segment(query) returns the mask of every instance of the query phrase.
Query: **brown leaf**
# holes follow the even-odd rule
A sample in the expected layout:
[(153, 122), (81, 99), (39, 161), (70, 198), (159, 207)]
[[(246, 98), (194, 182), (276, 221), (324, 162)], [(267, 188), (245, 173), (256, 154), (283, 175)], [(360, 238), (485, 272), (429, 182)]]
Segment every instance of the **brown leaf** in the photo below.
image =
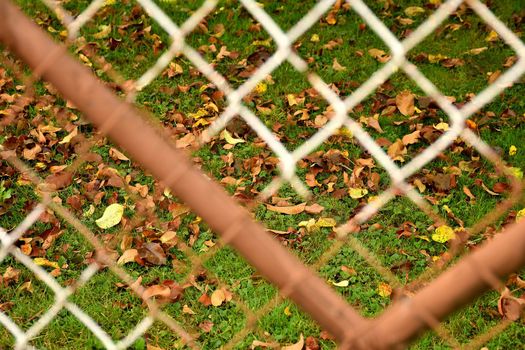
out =
[(388, 151), (387, 152), (390, 157), (395, 161), (398, 160), (396, 161), (404, 162), (405, 160), (403, 156), (407, 153), (407, 150), (401, 139), (397, 139), (396, 142), (395, 142), (388, 147)]
[(469, 198), (471, 203), (473, 203), (476, 199), (476, 197), (475, 197), (467, 186), (463, 186), (463, 191)]
[(47, 176), (45, 180), (46, 185), (50, 186), (52, 190), (58, 190), (68, 186), (71, 184), (73, 178), (72, 173), (71, 173), (67, 171), (63, 172), (60, 172)]
[(31, 148), (27, 148), (23, 150), (23, 157), (28, 160), (33, 160), (36, 158), (37, 154), (41, 152), (42, 150), (42, 148), (37, 144), (33, 144), (35, 145)]
[(153, 297), (158, 296), (162, 298), (169, 298), (171, 293), (171, 289), (167, 286), (161, 285), (154, 285), (149, 287), (147, 287), (142, 296), (144, 300), (146, 300)]
[(421, 134), (420, 130), (417, 130), (413, 132), (404, 136), (403, 135), (402, 141), (404, 145), (408, 145), (413, 144), (418, 142), (421, 136), (420, 134)]
[(128, 159), (123, 153), (116, 149), (112, 147), (111, 149), (110, 147), (109, 153), (110, 157), (114, 159), (115, 160), (129, 161), (129, 157)]
[(276, 343), (264, 342), (257, 340), (253, 340), (251, 345), (250, 348), (252, 350), (256, 349), (257, 347), (270, 348), (278, 348), (280, 344)]
[(493, 191), (500, 194), (506, 192), (509, 188), (510, 186), (506, 183), (499, 182), (493, 185)]
[(311, 336), (309, 336), (306, 338), (305, 345), (305, 350), (319, 350), (320, 348), (317, 339)]
[(160, 244), (156, 243), (148, 242), (138, 249), (138, 251), (140, 258), (153, 265), (164, 265), (166, 262), (166, 256), (164, 251)]
[(289, 215), (293, 215), (301, 213), (305, 211), (306, 205), (306, 203), (302, 203), (294, 206), (282, 206), (284, 207), (275, 206), (267, 204), (266, 206), (268, 210), (280, 213)]
[(509, 320), (514, 321), (518, 320), (522, 315), (525, 308), (525, 300), (522, 298), (515, 298), (506, 287), (502, 293), (498, 302), (498, 312), (505, 318)]
[(205, 320), (199, 324), (199, 328), (206, 333), (207, 333), (211, 332), (212, 328), (214, 324), (214, 323), (208, 320)]
[(204, 305), (205, 306), (209, 306), (213, 303), (211, 303), (211, 298), (207, 295), (209, 294), (204, 293), (199, 297), (198, 301)]
[(305, 206), (305, 210), (307, 213), (314, 214), (318, 214), (322, 212), (325, 208), (322, 206), (316, 203), (314, 204), (309, 206)]
[(380, 133), (384, 133), (384, 132), (381, 127), (377, 118), (371, 117), (370, 116), (367, 120), (367, 124), (370, 128), (371, 127), (376, 130), (376, 131)]
[(299, 341), (297, 343), (287, 346), (285, 346), (281, 347), (281, 350), (302, 350), (302, 349), (304, 345), (304, 338), (302, 334), (301, 333)]
[(410, 91), (406, 90), (397, 95), (396, 98), (396, 105), (398, 109), (402, 114), (406, 116), (410, 116), (414, 114), (415, 110), (414, 101), (414, 96)]
[(120, 258), (117, 261), (117, 265), (123, 265), (129, 262), (134, 262), (135, 260), (139, 255), (138, 251), (135, 249), (129, 249), (125, 251), (124, 251)]

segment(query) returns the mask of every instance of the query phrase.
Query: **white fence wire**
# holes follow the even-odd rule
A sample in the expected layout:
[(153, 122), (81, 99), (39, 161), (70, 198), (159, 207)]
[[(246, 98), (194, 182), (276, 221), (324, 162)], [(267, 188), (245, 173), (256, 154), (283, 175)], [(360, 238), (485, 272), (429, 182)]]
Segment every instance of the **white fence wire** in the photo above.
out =
[[(160, 75), (176, 55), (183, 54), (227, 97), (228, 106), (202, 135), (201, 144), (205, 143), (225, 128), (229, 121), (238, 115), (261, 137), (280, 160), (280, 176), (272, 181), (261, 195), (266, 198), (273, 194), (287, 181), (303, 197), (309, 197), (309, 191), (296, 174), (296, 164), (322, 144), (340, 128), (346, 126), (363, 147), (387, 170), (392, 182), (391, 187), (365, 206), (345, 225), (339, 227), (338, 232), (341, 236), (347, 235), (354, 225), (366, 222), (401, 190), (419, 207), (425, 206), (426, 201), (406, 180), (435, 158), (459, 137), (471, 144), (478, 152), (489, 159), (494, 159), (493, 149), (465, 126), (466, 120), (490, 102), (500, 93), (519, 79), (525, 71), (525, 44), (479, 0), (450, 0), (440, 5), (438, 9), (404, 40), (400, 41), (370, 9), (362, 0), (347, 0), (350, 6), (388, 46), (391, 52), (391, 59), (350, 95), (342, 99), (316, 74), (308, 71), (307, 63), (292, 49), (293, 43), (320, 20), (325, 13), (333, 6), (336, 0), (320, 0), (305, 16), (288, 31), (284, 32), (268, 13), (255, 0), (239, 0), (248, 12), (266, 29), (277, 45), (277, 51), (241, 85), (235, 89), (197, 51), (185, 42), (185, 38), (193, 31), (202, 20), (216, 8), (217, 0), (207, 0), (180, 27), (151, 0), (136, 0), (143, 8), (169, 35), (172, 42), (170, 47), (138, 80), (134, 81), (129, 97), (133, 100), (134, 92), (140, 91)], [(406, 58), (406, 54), (434, 31), (465, 1), (517, 54), (518, 59), (512, 67), (460, 109), (454, 106), (418, 68)], [(437, 140), (403, 167), (399, 167), (389, 156), (359, 124), (348, 116), (348, 112), (365, 99), (398, 70), (404, 71), (428, 96), (432, 98), (450, 119), (450, 128)], [(326, 125), (291, 153), (253, 112), (242, 103), (242, 99), (286, 60), (299, 72), (305, 74), (309, 82), (330, 104), (335, 114)], [(25, 332), (4, 313), (0, 311), (0, 323), (16, 338), (16, 350), (31, 348), (30, 343), (55, 317), (64, 308), (74, 315), (109, 349), (126, 349), (146, 332), (156, 318), (173, 326), (160, 310), (145, 318), (123, 339), (116, 342), (91, 318), (67, 298), (75, 291), (70, 287), (64, 288), (49, 274), (13, 245), (31, 226), (45, 209), (45, 203), (35, 208), (17, 228), (9, 233), (0, 229), (0, 262), (9, 254), (31, 271), (55, 293), (55, 302), (46, 313)], [(41, 0), (52, 10), (67, 29), (69, 39), (76, 38), (81, 28), (96, 15), (105, 4), (106, 0), (95, 0), (76, 18), (61, 6), (60, 1)], [(94, 263), (85, 269), (77, 283), (76, 288), (86, 283), (99, 269)]]

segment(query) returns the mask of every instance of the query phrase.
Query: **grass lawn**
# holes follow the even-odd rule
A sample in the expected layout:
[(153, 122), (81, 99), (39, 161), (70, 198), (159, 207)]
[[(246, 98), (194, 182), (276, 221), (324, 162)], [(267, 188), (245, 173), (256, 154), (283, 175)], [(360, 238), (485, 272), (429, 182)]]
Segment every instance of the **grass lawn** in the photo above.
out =
[[(81, 114), (60, 98), (48, 83), (36, 82), (36, 99), (29, 101), (17, 118), (5, 124), (0, 139), (5, 149), (11, 149), (42, 178), (54, 181), (64, 167), (78, 162), (83, 137), (88, 140), (89, 156), (53, 194), (53, 201), (64, 205), (104, 242), (116, 241), (113, 251), (117, 260), (126, 250), (137, 249), (139, 257), (121, 266), (145, 287), (180, 284), (182, 293), (163, 305), (163, 309), (195, 337), (200, 347), (213, 350), (227, 344), (237, 349), (250, 348), (255, 341), (283, 345), (295, 344), (302, 334), (311, 348), (334, 349), (336, 343), (290, 301), (277, 299), (277, 290), (263, 279), (231, 247), (219, 248), (216, 235), (194, 214), (82, 119)], [(223, 132), (191, 154), (196, 165), (218, 181), (286, 246), (320, 273), (349, 303), (367, 317), (378, 315), (391, 303), (391, 283), (347, 244), (325, 262), (322, 254), (334, 244), (334, 225), (342, 224), (390, 186), (389, 174), (343, 128), (297, 165), (297, 174), (313, 194), (307, 205), (318, 204), (324, 208), (320, 213), (304, 211), (291, 215), (276, 212), (266, 205), (290, 207), (306, 202), (287, 184), (264, 203), (256, 198), (278, 173), (278, 160), (261, 138), (237, 117), (226, 126), (230, 136), (243, 141), (235, 144)], [(459, 107), (468, 102), (514, 63), (515, 52), (465, 5), (406, 55), (422, 73)], [(509, 196), (509, 180), (465, 141), (460, 139), (408, 180), (453, 229), (470, 228)], [(441, 136), (450, 120), (409, 77), (398, 71), (349, 113), (400, 165), (406, 164)], [(83, 29), (69, 49), (120, 95), (124, 93), (98, 63), (85, 52), (86, 48), (108, 61), (125, 80), (136, 80), (151, 67), (170, 44), (168, 36), (133, 0), (109, 1)], [(388, 60), (388, 47), (352, 9), (345, 5), (325, 16), (295, 42), (294, 49), (341, 98), (351, 94)], [(179, 56), (154, 81), (135, 96), (138, 107), (149, 110), (180, 148), (191, 149), (198, 137), (227, 107), (227, 99), (183, 56)], [(445, 256), (450, 245), (431, 239), (438, 224), (405, 197), (397, 196), (354, 235), (402, 285), (415, 281), (436, 259)], [(237, 1), (224, 0), (185, 40), (237, 88), (278, 49), (268, 33)], [(329, 104), (313, 90), (307, 78), (285, 62), (242, 100), (289, 150), (295, 150), (325, 125), (331, 116)], [(45, 267), (62, 286), (74, 284), (93, 256), (93, 247), (76, 229), (50, 210), (15, 244), (30, 256), (58, 264), (59, 268)], [(502, 158), (519, 176), (525, 166), (524, 85), (523, 78), (470, 118), (470, 128), (497, 151)], [(109, 269), (102, 269), (70, 298), (115, 340), (123, 338), (148, 313), (140, 300)], [(0, 262), (0, 308), (24, 330), (30, 327), (53, 305), (54, 293), (11, 256)], [(0, 164), (0, 228), (13, 230), (39, 201), (37, 187), (4, 160)], [(500, 293), (493, 290), (447, 319), (442, 326), (463, 345), (501, 321), (497, 306)], [(32, 342), (39, 349), (102, 349), (102, 343), (69, 312), (63, 309)], [(436, 0), (365, 1), (398, 38), (405, 38), (434, 11)], [(283, 30), (289, 30), (317, 3), (312, 0), (260, 1), (259, 2)], [(186, 347), (168, 327), (157, 322), (132, 346), (136, 349), (170, 349)], [(8, 66), (0, 62), (0, 116), (5, 115), (27, 88)], [(515, 32), (522, 36), (525, 29), (525, 1), (490, 1), (490, 9)], [(40, 1), (17, 0), (24, 11), (58, 40), (64, 40), (64, 27)], [(525, 324), (519, 320), (484, 345), (490, 349), (519, 349), (525, 338)], [(524, 203), (516, 203), (513, 208), (467, 240), (467, 251), (494, 235), (503, 225), (514, 222)], [(155, 1), (179, 25), (203, 4), (199, 1)], [(124, 205), (123, 220), (115, 226), (104, 230), (95, 223), (111, 203)], [(247, 324), (247, 312), (256, 312), (270, 301), (276, 306), (264, 314), (242, 340), (229, 343)], [(446, 349), (451, 346), (431, 331), (412, 345), (412, 349)], [(221, 287), (232, 293), (232, 300), (215, 307), (205, 300)], [(0, 327), (0, 350), (11, 348), (15, 340), (5, 328)], [(77, 15), (90, 1), (63, 1), (63, 6)], [(412, 111), (403, 114), (398, 101), (404, 94), (414, 99)], [(517, 277), (506, 283), (517, 298), (525, 292)], [(214, 251), (202, 268), (192, 269), (191, 260)], [(148, 255), (148, 247), (159, 248), (166, 260), (159, 261)], [(162, 239), (167, 231), (176, 232), (176, 238)], [(410, 133), (414, 141), (402, 142)]]

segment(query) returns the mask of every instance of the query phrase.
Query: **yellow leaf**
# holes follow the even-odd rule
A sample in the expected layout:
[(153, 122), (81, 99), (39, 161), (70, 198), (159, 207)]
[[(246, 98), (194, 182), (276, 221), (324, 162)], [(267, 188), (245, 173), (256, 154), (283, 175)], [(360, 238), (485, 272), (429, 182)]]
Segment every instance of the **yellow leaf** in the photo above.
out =
[(516, 215), (516, 222), (520, 221), (521, 220), (525, 217), (525, 208), (524, 208), (520, 210), (519, 210)]
[(367, 189), (359, 188), (350, 188), (348, 192), (349, 192), (350, 197), (354, 199), (358, 199), (363, 197), (368, 194), (368, 190)]
[(38, 258), (38, 257), (33, 260), (36, 265), (41, 266), (52, 267), (50, 268), (58, 269), (60, 268), (57, 262), (53, 262), (48, 260), (44, 258)]
[(348, 287), (349, 285), (349, 281), (347, 280), (343, 280), (339, 282), (332, 282), (333, 285), (337, 287)]
[(338, 134), (341, 135), (346, 136), (350, 138), (353, 137), (352, 131), (350, 130), (346, 127), (342, 127), (338, 130)]
[(442, 225), (442, 226), (437, 227), (434, 234), (432, 234), (431, 239), (435, 241), (440, 243), (444, 243), (456, 237), (453, 229), (450, 227), (446, 225)]
[(389, 284), (381, 282), (378, 287), (377, 292), (380, 296), (385, 297), (385, 298), (390, 296), (392, 292), (392, 288)]
[(322, 217), (317, 221), (316, 226), (321, 227), (335, 227), (336, 225), (337, 224), (335, 219), (331, 218)]
[(499, 39), (499, 37), (498, 33), (493, 30), (492, 30), (485, 39), (485, 41), (489, 42), (493, 42)]
[(101, 218), (100, 218), (95, 221), (98, 227), (105, 229), (112, 227), (118, 224), (121, 220), (123, 215), (124, 209), (123, 205), (119, 204), (110, 204), (105, 210)]
[(235, 145), (239, 143), (243, 143), (247, 141), (244, 140), (239, 138), (233, 138), (231, 134), (226, 130), (223, 130), (222, 135), (222, 136), (228, 144), (233, 145)]
[(517, 151), (517, 147), (513, 145), (511, 145), (509, 149), (509, 156), (513, 156), (516, 155)]
[(444, 122), (441, 122), (436, 125), (434, 125), (434, 128), (438, 130), (445, 131), (447, 131), (449, 128), (449, 124)]
[(267, 90), (267, 84), (263, 82), (259, 82), (254, 89), (256, 93), (260, 95), (264, 94)]
[(287, 316), (291, 316), (292, 314), (290, 310), (290, 308), (288, 305), (284, 310), (284, 314)]
[(416, 6), (410, 6), (405, 9), (405, 14), (410, 17), (418, 16), (420, 14), (425, 13), (425, 12), (424, 8)]
[(218, 289), (214, 291), (211, 296), (211, 302), (213, 306), (217, 307), (221, 305), (226, 299), (226, 297), (224, 292), (222, 289)]
[(440, 54), (432, 55), (434, 54), (429, 54), (428, 57), (428, 61), (431, 63), (438, 63), (448, 58), (447, 56)]
[(310, 39), (311, 42), (319, 42), (320, 40), (319, 35), (317, 34), (313, 34)]
[(294, 95), (292, 94), (288, 94), (287, 97), (287, 99), (289, 106), (297, 105), (298, 103)]
[(251, 45), (254, 46), (261, 46), (270, 47), (271, 45), (272, 38), (268, 38), (270, 39), (262, 40), (257, 40), (253, 41)]
[(512, 175), (521, 180), (522, 178), (523, 180), (523, 172), (520, 168), (514, 167), (508, 167), (507, 169)]
[(478, 48), (472, 49), (466, 52), (467, 54), (474, 55), (478, 55), (484, 51), (488, 49), (488, 47), (482, 47)]
[(111, 25), (100, 25), (99, 28), (100, 31), (97, 33), (93, 34), (93, 37), (96, 39), (103, 39), (107, 37), (110, 34), (111, 30)]

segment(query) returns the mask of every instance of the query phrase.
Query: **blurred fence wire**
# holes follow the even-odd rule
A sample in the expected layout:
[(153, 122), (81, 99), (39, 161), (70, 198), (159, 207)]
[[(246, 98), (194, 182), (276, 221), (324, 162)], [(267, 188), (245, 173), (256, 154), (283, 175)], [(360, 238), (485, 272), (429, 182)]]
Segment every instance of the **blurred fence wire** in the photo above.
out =
[[(296, 24), (285, 32), (255, 0), (239, 0), (245, 9), (262, 25), (277, 45), (277, 50), (239, 87), (235, 88), (184, 39), (217, 7), (217, 1), (207, 0), (183, 24), (178, 25), (151, 0), (137, 0), (147, 14), (167, 32), (172, 42), (168, 49), (137, 81), (127, 82), (104, 64), (104, 57), (93, 57), (122, 88), (126, 97), (123, 102), (93, 77), (92, 73), (68, 55), (65, 48), (54, 43), (8, 0), (0, 0), (0, 42), (33, 70), (30, 79), (5, 58), (3, 64), (17, 71), (28, 87), (41, 78), (50, 83), (105, 135), (109, 137), (204, 219), (221, 238), (221, 244), (230, 244), (280, 290), (280, 295), (255, 312), (233, 295), (236, 302), (247, 316), (246, 327), (229, 341), (225, 348), (232, 348), (257, 326), (257, 321), (279, 303), (281, 297), (290, 298), (333, 335), (341, 347), (346, 349), (397, 348), (405, 346), (425, 329), (432, 328), (453, 347), (460, 347), (459, 342), (440, 325), (440, 321), (488, 288), (502, 289), (501, 278), (525, 265), (525, 223), (518, 224), (463, 259), (453, 267), (436, 277), (461, 250), (468, 236), (478, 232), (515, 204), (521, 194), (521, 184), (504, 165), (499, 156), (465, 124), (469, 118), (522, 76), (525, 71), (525, 44), (479, 0), (465, 1), (515, 52), (518, 58), (513, 66), (461, 108), (452, 104), (415, 65), (407, 60), (406, 54), (439, 27), (464, 1), (458, 0), (445, 1), (437, 10), (404, 40), (400, 41), (361, 0), (349, 0), (348, 4), (389, 47), (392, 58), (350, 95), (342, 100), (316, 73), (309, 71), (307, 63), (293, 50), (293, 43), (319, 21), (334, 5), (341, 6), (341, 1), (332, 0), (320, 1)], [(467, 230), (467, 235), (443, 258), (419, 278), (416, 284), (425, 286), (412, 295), (405, 294), (376, 319), (366, 319), (353, 309), (319, 277), (279, 244), (216, 184), (210, 181), (148, 121), (133, 106), (135, 96), (161, 74), (176, 55), (183, 55), (227, 97), (227, 107), (202, 135), (201, 146), (223, 130), (234, 117), (240, 116), (278, 157), (280, 173), (261, 194), (262, 199), (268, 198), (287, 182), (306, 199), (310, 196), (308, 188), (296, 175), (296, 165), (344, 126), (387, 172), (391, 179), (391, 186), (337, 229), (338, 238), (313, 267), (320, 268), (346, 244), (355, 250), (393, 286), (402, 290), (404, 285), (352, 234), (398, 194), (406, 196), (438, 223), (444, 221), (406, 180), (461, 137), (494, 165), (512, 184), (512, 195), (486, 217)], [(25, 266), (51, 289), (55, 298), (53, 305), (25, 332), (5, 313), (0, 311), (0, 323), (16, 338), (16, 349), (32, 348), (31, 342), (64, 308), (74, 315), (109, 349), (124, 349), (130, 346), (157, 321), (163, 322), (191, 348), (200, 348), (197, 340), (152, 299), (143, 297), (145, 289), (112, 260), (107, 251), (118, 242), (103, 242), (66, 208), (53, 200), (44, 180), (11, 152), (4, 150), (1, 156), (37, 186), (41, 201), (14, 231), (0, 230), (0, 262), (9, 255)], [(347, 114), (399, 70), (407, 74), (448, 116), (451, 126), (430, 146), (402, 167), (398, 166), (360, 125)], [(243, 104), (243, 98), (285, 61), (308, 79), (312, 86), (330, 105), (335, 113), (327, 124), (291, 153), (252, 111)], [(73, 285), (64, 288), (44, 269), (23, 253), (15, 244), (46, 210), (52, 210), (79, 231), (97, 251), (96, 257)], [(149, 314), (122, 339), (114, 341), (89, 315), (67, 299), (106, 265), (148, 305)], [(63, 8), (60, 1), (42, 0), (56, 15), (67, 30), (66, 43), (71, 43), (85, 24), (92, 19), (105, 4), (105, 0), (95, 0), (76, 17)], [(187, 279), (215, 254), (217, 248), (199, 256), (189, 248), (184, 250), (191, 260), (192, 270), (186, 275)], [(506, 320), (473, 340), (467, 347), (477, 348), (508, 325), (510, 321)], [(89, 156), (86, 150), (67, 170), (73, 172)], [(142, 199), (126, 187), (130, 196), (138, 202)], [(29, 87), (24, 95), (31, 96), (35, 92)], [(20, 98), (18, 107), (23, 109), (24, 99)]]

